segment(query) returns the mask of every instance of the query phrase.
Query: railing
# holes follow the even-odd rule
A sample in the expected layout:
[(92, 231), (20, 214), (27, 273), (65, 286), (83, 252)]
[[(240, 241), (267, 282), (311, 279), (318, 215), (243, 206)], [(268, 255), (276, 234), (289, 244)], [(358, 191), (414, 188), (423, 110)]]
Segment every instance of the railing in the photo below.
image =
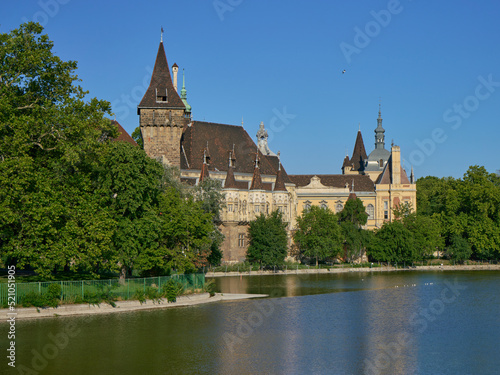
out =
[[(205, 278), (204, 274), (181, 274), (183, 275), (163, 276), (156, 277), (125, 279), (121, 283), (119, 279), (99, 280), (61, 281), (34, 282), (26, 283), (15, 283), (15, 293), (16, 305), (28, 293), (35, 293), (44, 294), (52, 283), (61, 285), (61, 301), (84, 299), (86, 295), (99, 292), (105, 290), (110, 291), (114, 296), (123, 300), (131, 299), (137, 291), (146, 292), (147, 288), (151, 287), (160, 289), (171, 279), (176, 280), (182, 284), (185, 290), (194, 290), (203, 288), (205, 282)], [(8, 302), (8, 283), (0, 283), (0, 307)]]

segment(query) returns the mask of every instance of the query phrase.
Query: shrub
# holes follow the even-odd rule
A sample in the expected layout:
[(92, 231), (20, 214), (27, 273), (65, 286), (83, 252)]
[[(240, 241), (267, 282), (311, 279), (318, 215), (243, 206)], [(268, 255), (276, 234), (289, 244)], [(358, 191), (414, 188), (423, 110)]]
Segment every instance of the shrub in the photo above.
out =
[(163, 288), (166, 297), (168, 302), (176, 302), (176, 297), (182, 294), (183, 290), (183, 284), (178, 281), (170, 278)]

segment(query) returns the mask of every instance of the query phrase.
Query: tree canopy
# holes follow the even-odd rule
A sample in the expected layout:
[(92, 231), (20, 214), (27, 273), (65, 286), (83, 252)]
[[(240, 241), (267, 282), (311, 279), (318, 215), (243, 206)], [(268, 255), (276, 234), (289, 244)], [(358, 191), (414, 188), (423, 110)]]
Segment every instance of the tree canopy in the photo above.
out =
[(63, 270), (90, 272), (97, 276), (105, 271), (120, 271), (122, 277), (130, 275), (133, 269), (148, 273), (167, 272), (169, 268), (189, 271), (205, 264), (212, 251), (223, 240), (215, 224), (219, 217), (220, 187), (211, 186), (204, 195), (181, 186), (175, 172), (148, 157), (142, 149), (123, 142), (114, 142), (119, 133), (109, 118), (112, 114), (108, 101), (87, 98), (87, 93), (78, 84), (75, 61), (63, 61), (52, 52), (53, 45), (39, 24), (29, 22), (8, 33), (0, 34), (0, 161), (0, 254), (4, 264), (16, 264), (18, 268), (31, 268), (43, 277), (49, 278), (56, 272)]
[(304, 210), (301, 216), (297, 218), (297, 229), (294, 235), (294, 239), (297, 246), (302, 257), (313, 258), (316, 260), (316, 265), (321, 260), (339, 255), (342, 249), (341, 244), (342, 238), (337, 216), (328, 208), (323, 208), (316, 206), (312, 206), (309, 210)]
[(262, 266), (267, 266), (282, 265), (287, 254), (287, 234), (286, 230), (287, 224), (283, 219), (282, 213), (276, 210), (267, 216), (262, 213), (254, 220), (249, 223), (248, 235), (249, 237), (249, 246), (247, 252), (247, 259), (253, 263), (258, 263)]

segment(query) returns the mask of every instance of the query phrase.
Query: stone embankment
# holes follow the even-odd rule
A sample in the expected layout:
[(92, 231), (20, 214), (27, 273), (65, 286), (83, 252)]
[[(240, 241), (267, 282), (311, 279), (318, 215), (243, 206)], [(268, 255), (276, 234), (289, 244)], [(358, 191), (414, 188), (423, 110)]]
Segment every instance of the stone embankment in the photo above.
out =
[(342, 268), (326, 268), (316, 269), (312, 268), (308, 269), (296, 269), (288, 268), (284, 270), (266, 270), (238, 272), (237, 271), (227, 272), (207, 272), (206, 277), (240, 276), (276, 275), (310, 274), (325, 273), (338, 273), (361, 272), (382, 272), (405, 271), (459, 271), (482, 270), (500, 270), (500, 264), (484, 264), (480, 265), (447, 265), (419, 266), (407, 268), (390, 266), (364, 267), (354, 267), (346, 266)]
[[(187, 306), (191, 306), (221, 301), (268, 297), (268, 295), (262, 294), (249, 294), (217, 293), (212, 297), (207, 293), (195, 294), (178, 297), (176, 302), (172, 303), (168, 303), (166, 299), (159, 303), (154, 303), (150, 300), (142, 304), (138, 301), (116, 301), (116, 308), (103, 302), (99, 305), (77, 304), (60, 305), (56, 308), (42, 308), (38, 309), (34, 307), (26, 308), (18, 308), (14, 311), (17, 313), (16, 320), (54, 317), (65, 316), (92, 315), (143, 310), (160, 309)], [(0, 309), (0, 316), (7, 316), (7, 313), (12, 312), (7, 309)]]

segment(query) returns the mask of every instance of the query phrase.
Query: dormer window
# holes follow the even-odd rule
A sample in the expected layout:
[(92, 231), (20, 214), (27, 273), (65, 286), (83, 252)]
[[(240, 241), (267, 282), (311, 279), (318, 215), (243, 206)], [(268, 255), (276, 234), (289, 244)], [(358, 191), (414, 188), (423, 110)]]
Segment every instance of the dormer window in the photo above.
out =
[(163, 102), (167, 102), (167, 97), (168, 99), (167, 92), (167, 88), (163, 93), (161, 89), (160, 92), (157, 88), (156, 90), (156, 102), (159, 103)]

